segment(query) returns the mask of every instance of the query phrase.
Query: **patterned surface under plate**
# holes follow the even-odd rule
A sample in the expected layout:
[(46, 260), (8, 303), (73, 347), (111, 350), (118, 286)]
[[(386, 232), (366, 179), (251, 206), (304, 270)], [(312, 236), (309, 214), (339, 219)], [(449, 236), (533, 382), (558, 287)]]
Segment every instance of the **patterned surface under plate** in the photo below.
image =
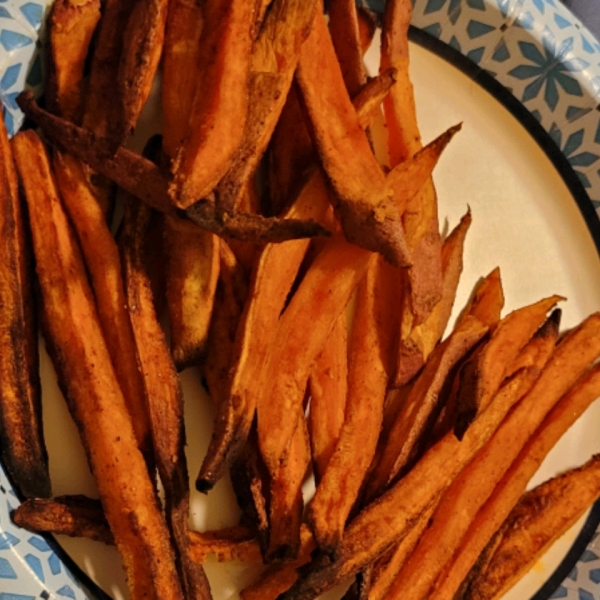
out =
[[(514, 95), (550, 135), (574, 170), (595, 208), (600, 213), (600, 44), (558, 0), (415, 0), (413, 24), (457, 50), (492, 76)], [(82, 599), (96, 597), (94, 593), (86, 592), (57, 553), (55, 545), (42, 537), (20, 530), (11, 523), (10, 512), (19, 502), (0, 467), (0, 600), (26, 600), (58, 598)], [(23, 118), (15, 104), (16, 95), (26, 86), (39, 91), (42, 80), (42, 64), (39, 51), (43, 37), (42, 26), (50, 0), (0, 0), (0, 97), (9, 133), (17, 132)], [(600, 600), (600, 534), (596, 533), (574, 569), (551, 597), (573, 600)], [(382, 10), (386, 0), (358, 0), (377, 11)]]

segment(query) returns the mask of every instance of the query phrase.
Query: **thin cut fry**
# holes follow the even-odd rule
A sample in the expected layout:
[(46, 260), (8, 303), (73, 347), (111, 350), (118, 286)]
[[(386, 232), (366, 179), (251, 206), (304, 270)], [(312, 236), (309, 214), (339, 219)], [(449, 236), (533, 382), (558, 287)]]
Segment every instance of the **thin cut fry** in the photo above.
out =
[(0, 267), (0, 374), (0, 453), (4, 466), (20, 492), (26, 497), (48, 497), (51, 493), (51, 484), (48, 469), (48, 458), (43, 435), (41, 395), (39, 372), (37, 317), (32, 286), (33, 268), (31, 242), (27, 236), (23, 219), (23, 208), (19, 197), (17, 176), (4, 122), (0, 124), (0, 253), (2, 260)]
[(122, 558), (133, 597), (155, 596), (165, 598), (182, 598), (167, 528), (157, 505), (154, 489), (135, 438), (133, 427), (106, 348), (84, 266), (65, 214), (59, 201), (43, 146), (33, 130), (17, 134), (13, 139), (12, 145), (28, 204), (34, 243), (38, 276), (43, 294), (43, 318), (47, 343), (71, 412), (79, 426), (92, 471), (95, 475), (104, 511)]
[[(451, 562), (437, 580), (435, 587), (436, 598), (452, 599), (471, 568), (488, 542), (518, 501), (526, 486), (548, 453), (564, 433), (600, 394), (600, 367), (595, 367), (580, 378), (546, 417), (544, 421), (521, 452), (481, 510), (477, 513)], [(568, 337), (557, 346), (557, 351), (568, 341)]]
[(595, 455), (580, 468), (570, 470), (542, 484), (524, 495), (509, 516), (498, 533), (499, 540), (494, 543), (496, 549), (464, 593), (460, 597), (465, 600), (498, 600), (538, 561), (549, 547), (574, 524), (600, 495), (600, 455)]
[(315, 16), (311, 33), (302, 47), (297, 75), (303, 99), (312, 124), (313, 136), (326, 173), (337, 194), (335, 205), (345, 234), (348, 240), (370, 250), (379, 252), (392, 264), (403, 267), (411, 263), (398, 210), (394, 204), (391, 191), (372, 151), (365, 133), (361, 127), (344, 85), (324, 16), (320, 13)]
[(202, 532), (190, 531), (189, 551), (191, 560), (200, 563), (205, 562), (209, 555), (214, 554), (219, 562), (227, 562), (238, 560), (247, 564), (262, 564), (262, 555), (256, 539), (256, 534), (249, 528), (242, 525), (226, 528), (226, 529)]
[(468, 315), (472, 315), (478, 318), (482, 322), (489, 326), (492, 332), (500, 320), (501, 311), (504, 305), (504, 296), (499, 268), (495, 268), (492, 272), (478, 282), (476, 286), (471, 299), (457, 320), (457, 324)]
[(84, 2), (74, 2), (70, 0), (61, 0), (53, 3), (48, 20), (49, 73), (45, 91), (45, 100), (48, 110), (71, 120), (79, 122), (82, 108), (82, 84), (84, 68), (91, 39), (100, 18), (100, 0), (88, 0)]
[(103, 512), (101, 502), (84, 496), (62, 496), (51, 500), (36, 498), (31, 498), (20, 504), (11, 516), (14, 522), (19, 526), (34, 532), (46, 532), (73, 537), (83, 537), (102, 542), (108, 545), (114, 544), (114, 539)]
[[(408, 531), (415, 519), (447, 488), (462, 469), (490, 438), (510, 408), (522, 396), (523, 379), (518, 375), (503, 387), (485, 411), (476, 418), (460, 442), (450, 433), (429, 449), (412, 470), (377, 501), (366, 508), (350, 524), (338, 549), (338, 558), (328, 565), (314, 564), (303, 578), (287, 593), (282, 596), (283, 600), (296, 600), (314, 598), (345, 578), (356, 573), (379, 556)], [(557, 346), (556, 351), (528, 397), (532, 404), (555, 403), (556, 397), (564, 393), (588, 365), (600, 355), (600, 314), (594, 314)]]

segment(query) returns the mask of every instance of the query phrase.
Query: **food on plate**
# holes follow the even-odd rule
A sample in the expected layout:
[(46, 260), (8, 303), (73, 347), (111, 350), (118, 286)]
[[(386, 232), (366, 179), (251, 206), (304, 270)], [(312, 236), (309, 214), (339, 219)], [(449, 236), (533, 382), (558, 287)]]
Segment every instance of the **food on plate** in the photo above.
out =
[[(504, 291), (498, 267), (477, 282), (465, 307), (455, 306), (471, 225), (479, 218), (468, 209), (453, 230), (442, 236), (432, 172), (461, 125), (453, 126), (426, 145), (422, 144), (408, 67), (409, 0), (389, 0), (383, 17), (380, 73), (369, 78), (362, 59), (375, 34), (371, 16), (349, 0), (330, 0), (328, 21), (317, 0), (220, 0), (210, 3), (108, 0), (98, 21), (98, 6), (88, 0), (77, 6), (58, 0), (50, 20), (51, 75), (44, 109), (25, 91), (18, 102), (53, 147), (47, 147), (33, 130), (2, 141), (5, 211), (2, 242), (11, 266), (25, 255), (12, 243), (18, 219), (11, 147), (27, 205), (42, 301), (43, 333), (98, 488), (99, 500), (73, 495), (50, 499), (47, 479), (13, 514), (15, 522), (30, 529), (90, 538), (114, 545), (122, 556), (131, 598), (211, 598), (205, 567), (212, 560), (243, 563), (257, 576), (240, 591), (243, 600), (309, 599), (345, 582), (350, 599), (486, 597), (498, 571), (504, 587), (504, 547), (520, 549), (519, 562), (528, 565), (599, 493), (596, 461), (523, 497), (526, 486), (551, 448), (600, 393), (600, 312), (560, 336), (560, 296), (552, 295), (503, 315)], [(185, 437), (198, 436), (199, 423), (185, 423), (181, 371), (189, 368), (208, 391), (215, 421), (194, 487), (205, 494), (229, 480), (240, 510), (238, 521), (200, 532), (190, 528), (190, 479)], [(143, 155), (126, 147), (153, 84), (160, 54), (164, 54), (161, 98), (163, 135), (151, 138)], [(35, 286), (34, 275), (7, 266), (0, 284), (27, 329), (35, 317), (7, 277), (14, 274)], [(526, 545), (509, 520), (515, 505), (531, 526), (551, 522), (537, 547)], [(536, 496), (556, 498), (566, 518), (537, 508)], [(2, 352), (3, 390), (21, 363)], [(27, 466), (33, 474), (47, 469), (43, 452)], [(35, 355), (8, 338), (9, 350)], [(107, 208), (119, 187), (119, 212)], [(116, 98), (107, 98), (107, 82), (116, 84)], [(553, 490), (571, 487), (564, 500)]]

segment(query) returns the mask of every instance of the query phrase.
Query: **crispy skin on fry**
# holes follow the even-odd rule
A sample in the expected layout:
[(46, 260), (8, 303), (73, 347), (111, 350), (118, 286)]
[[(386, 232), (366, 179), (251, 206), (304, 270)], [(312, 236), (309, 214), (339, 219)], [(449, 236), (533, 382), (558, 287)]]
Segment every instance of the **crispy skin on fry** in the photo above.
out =
[(203, 47), (199, 44), (204, 21), (202, 5), (193, 0), (170, 0), (168, 8), (163, 54), (161, 101), (163, 120), (163, 150), (171, 160), (175, 155), (185, 136), (199, 77), (200, 59)]
[(318, 3), (316, 0), (275, 0), (270, 7), (252, 52), (248, 94), (248, 110), (242, 142), (233, 159), (230, 167), (217, 189), (217, 200), (223, 210), (230, 211), (240, 204), (241, 196), (250, 178), (254, 173), (272, 135), (287, 98), (297, 64), (301, 46), (308, 35)]
[(43, 319), (47, 343), (70, 409), (79, 427), (92, 471), (95, 475), (103, 507), (125, 567), (132, 596), (182, 597), (167, 528), (157, 505), (154, 489), (135, 438), (133, 427), (106, 348), (84, 266), (65, 214), (59, 201), (43, 146), (33, 131), (27, 131), (14, 136), (12, 145), (28, 203), (35, 250), (37, 270), (43, 296)]
[(32, 287), (33, 267), (31, 241), (26, 233), (23, 217), (23, 207), (19, 198), (17, 176), (4, 123), (0, 123), (0, 254), (2, 261), (0, 268), (0, 376), (0, 455), (4, 466), (19, 491), (26, 497), (49, 497), (51, 492), (51, 485), (48, 469), (48, 461), (43, 432), (37, 332), (37, 316)]
[(127, 307), (118, 247), (108, 227), (101, 209), (86, 184), (81, 164), (71, 155), (55, 151), (53, 158), (55, 180), (65, 207), (75, 228), (90, 277), (98, 311), (98, 315), (112, 363), (128, 409), (131, 415), (133, 426), (140, 449), (148, 461), (149, 469), (153, 468), (151, 428), (146, 405), (144, 386), (138, 365), (136, 345)]
[(114, 544), (114, 539), (103, 512), (101, 502), (84, 496), (62, 496), (52, 500), (37, 498), (31, 498), (22, 503), (11, 515), (14, 522), (19, 526), (34, 532), (46, 532), (74, 537), (83, 537), (102, 542), (108, 545)]
[(73, 121), (79, 122), (82, 106), (82, 84), (84, 68), (90, 43), (100, 17), (100, 0), (88, 0), (84, 2), (74, 2), (70, 0), (59, 0), (53, 4), (48, 20), (48, 50), (49, 54), (48, 67), (48, 79), (45, 90), (45, 102), (48, 110)]
[(336, 55), (340, 64), (344, 81), (349, 94), (353, 97), (358, 93), (367, 80), (366, 68), (363, 62), (363, 53), (361, 44), (356, 2), (349, 0), (330, 0), (328, 4), (329, 28)]
[(219, 270), (219, 238), (213, 234), (202, 230), (185, 220), (169, 216), (165, 220), (165, 236), (167, 260), (166, 276), (166, 291), (170, 330), (171, 351), (178, 371), (197, 363), (206, 353), (208, 334)]
[[(376, 501), (363, 510), (349, 525), (338, 548), (338, 559), (328, 564), (314, 562), (305, 575), (290, 591), (282, 596), (282, 600), (302, 600), (313, 598), (349, 576), (353, 575), (377, 558), (406, 533), (419, 515), (447, 489), (454, 479), (491, 437), (510, 409), (530, 388), (527, 372), (521, 372), (503, 386), (489, 405), (474, 421), (460, 442), (451, 431), (428, 450), (411, 471)], [(600, 314), (594, 314), (561, 343), (528, 396), (533, 404), (553, 403), (600, 353)], [(565, 356), (571, 357), (567, 363)]]
[(162, 53), (166, 25), (168, 0), (137, 0), (128, 19), (126, 29), (122, 32), (123, 46), (116, 80), (117, 106), (116, 114), (109, 124), (108, 136), (115, 149), (124, 143), (127, 137), (136, 125), (139, 116), (149, 96)]
[(320, 549), (333, 554), (342, 536), (346, 522), (375, 452), (383, 418), (383, 410), (388, 380), (396, 326), (390, 322), (389, 308), (394, 305), (396, 294), (388, 270), (380, 257), (371, 263), (367, 272), (357, 289), (355, 313), (349, 341), (348, 390), (344, 422), (333, 454), (323, 476), (307, 509), (307, 520)]
[(370, 250), (379, 252), (392, 264), (403, 267), (411, 263), (400, 219), (400, 214), (393, 202), (392, 194), (381, 169), (371, 150), (367, 136), (361, 127), (344, 85), (324, 16), (319, 13), (315, 17), (311, 34), (303, 45), (296, 75), (310, 120), (314, 140), (326, 173), (337, 195), (335, 206), (345, 234), (348, 240)]
[(514, 311), (502, 320), (495, 329), (489, 342), (479, 352), (475, 353), (464, 369), (457, 401), (457, 412), (455, 432), (460, 439), (479, 410), (484, 410), (505, 376), (508, 366), (545, 320), (547, 313), (562, 297), (556, 295)]
[(514, 508), (497, 534), (498, 540), (494, 540), (495, 549), (490, 557), (484, 556), (483, 564), (478, 564), (479, 572), (466, 591), (460, 597), (466, 600), (495, 600), (503, 596), (536, 562), (553, 543), (570, 528), (600, 495), (600, 455), (595, 455), (581, 467), (570, 470), (542, 484), (525, 494)]
[(246, 0), (219, 0), (204, 4), (204, 22), (200, 43), (203, 47), (202, 66), (186, 135), (172, 165), (173, 178), (169, 190), (170, 196), (178, 207), (185, 208), (208, 195), (228, 169), (232, 159), (242, 140), (248, 106), (248, 79), (252, 40), (253, 14), (253, 3)]
[(348, 383), (347, 378), (348, 367), (347, 362), (348, 347), (347, 342), (347, 321), (346, 314), (342, 313), (338, 318), (328, 339), (312, 370), (308, 383), (310, 396), (310, 411), (308, 417), (308, 423), (313, 461), (313, 468), (317, 484), (322, 479), (329, 461), (334, 451), (344, 419)]
[(198, 563), (203, 563), (209, 555), (214, 554), (219, 562), (226, 562), (238, 560), (247, 564), (262, 564), (262, 555), (256, 539), (256, 533), (248, 527), (240, 525), (228, 528), (204, 532), (190, 531), (189, 553), (192, 560)]
[[(584, 374), (560, 400), (546, 417), (495, 489), (492, 495), (473, 520), (466, 534), (451, 561), (438, 579), (435, 586), (436, 598), (452, 599), (486, 545), (515, 505), (532, 477), (544, 459), (560, 438), (585, 410), (600, 395), (600, 368), (596, 366)], [(557, 352), (570, 338), (566, 337), (557, 347)], [(573, 363), (578, 357), (573, 356), (568, 358), (568, 363)]]
[[(427, 596), (438, 575), (449, 561), (478, 510), (485, 502), (535, 428), (535, 420), (541, 421), (551, 404), (549, 391), (547, 403), (538, 402), (533, 389), (531, 398), (527, 396), (515, 407), (488, 442), (456, 479), (442, 497), (427, 530), (421, 538), (416, 548), (394, 581), (391, 591), (399, 597), (413, 599)], [(553, 351), (558, 335), (558, 328), (549, 320), (550, 326), (541, 330), (528, 345), (537, 348), (537, 358), (529, 368), (533, 376), (532, 382), (543, 369)], [(528, 426), (528, 420), (534, 424)]]
[(457, 320), (457, 324), (468, 315), (473, 315), (488, 326), (493, 331), (500, 320), (501, 311), (504, 305), (504, 297), (499, 268), (495, 268), (492, 272), (478, 282), (472, 296), (467, 305)]

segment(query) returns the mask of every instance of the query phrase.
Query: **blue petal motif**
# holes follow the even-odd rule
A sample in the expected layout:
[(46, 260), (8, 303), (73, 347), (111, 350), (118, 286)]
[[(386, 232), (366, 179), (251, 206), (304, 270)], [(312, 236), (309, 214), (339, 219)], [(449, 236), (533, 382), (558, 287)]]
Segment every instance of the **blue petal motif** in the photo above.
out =
[[(585, 563), (600, 559), (600, 557), (589, 549), (586, 549), (582, 555), (580, 561)], [(583, 140), (583, 130), (580, 132), (576, 132), (580, 135), (578, 139), (580, 140), (577, 147), (581, 146), (580, 145)], [(567, 147), (570, 142), (572, 135), (567, 142)], [(575, 135), (577, 134), (572, 134)]]
[(37, 30), (41, 24), (44, 12), (43, 8), (40, 4), (29, 2), (20, 7), (21, 12), (32, 27)]
[(545, 10), (545, 4), (543, 0), (533, 0), (533, 2), (536, 7), (541, 14), (544, 14)]
[(427, 4), (424, 10), (424, 14), (428, 14), (436, 12), (440, 10), (444, 5), (446, 1), (447, 0), (428, 0)]
[(593, 569), (589, 571), (589, 579), (596, 584), (600, 583), (600, 568), (596, 568), (598, 569)]
[(44, 552), (50, 552), (51, 548), (44, 539), (38, 536), (31, 536), (28, 540), (27, 539), (28, 543), (39, 551)]
[(11, 136), (15, 134), (16, 133), (14, 119), (12, 115), (9, 111), (5, 110), (3, 110), (3, 114), (4, 120), (8, 135)]
[(36, 575), (41, 582), (45, 582), (45, 578), (41, 562), (39, 558), (31, 554), (27, 554), (24, 559), (29, 566)]
[(594, 142), (598, 144), (600, 144), (600, 119), (598, 123), (598, 124), (594, 138)]
[(61, 596), (71, 598), (75, 600), (75, 595), (71, 587), (67, 585), (65, 585), (58, 590), (57, 589), (57, 594)]
[(61, 568), (62, 564), (60, 560), (53, 551), (48, 558), (48, 563), (50, 570), (53, 575), (56, 575), (61, 572)]
[(466, 56), (473, 62), (477, 64), (481, 62), (485, 49), (484, 47), (480, 47), (472, 50), (468, 52)]
[(594, 595), (589, 592), (585, 590), (580, 588), (578, 591), (578, 600), (594, 600)]
[(596, 162), (600, 159), (600, 157), (590, 152), (583, 152), (570, 158), (569, 159), (570, 164), (575, 167), (575, 166), (582, 167), (586, 167), (590, 166)]
[(575, 121), (590, 113), (594, 109), (590, 108), (584, 108), (573, 106), (568, 106), (566, 113), (567, 119), (571, 122)]
[(510, 58), (510, 53), (506, 44), (504, 40), (501, 40), (498, 45), (494, 52), (492, 57), (494, 61), (499, 62), (504, 62)]
[(442, 28), (440, 23), (435, 23), (430, 25), (423, 28), (423, 31), (434, 37), (439, 39), (441, 35)]
[(491, 26), (491, 25), (474, 20), (470, 20), (467, 26), (467, 33), (470, 39), (474, 39), (485, 35), (490, 32), (495, 30), (495, 27)]
[(573, 581), (576, 581), (578, 577), (578, 570), (577, 565), (575, 565), (567, 577)]
[(7, 68), (0, 81), (0, 87), (4, 90), (8, 90), (17, 82), (18, 78), (22, 65), (21, 63), (15, 64)]
[(28, 595), (19, 594), (11, 593), (0, 593), (0, 600), (36, 600), (35, 597)]
[(486, 10), (486, 6), (484, 1), (482, 0), (467, 0), (467, 5), (472, 8), (478, 10), (484, 11)]
[(0, 44), (8, 51), (28, 46), (28, 45), (33, 44), (33, 40), (29, 37), (10, 30), (2, 30), (0, 33)]
[(0, 558), (0, 579), (17, 579), (17, 575), (8, 560), (4, 559), (5, 558)]
[(591, 184), (590, 181), (587, 176), (579, 171), (575, 171), (575, 172), (583, 186), (583, 187), (587, 189), (591, 188)]
[(17, 537), (12, 534), (8, 532), (4, 532), (0, 534), (0, 550), (4, 550), (8, 549), (17, 545), (21, 541)]
[[(585, 132), (582, 128), (581, 130), (577, 131), (570, 135), (566, 141), (563, 149), (563, 153), (568, 157), (580, 148), (583, 141)], [(588, 562), (591, 560), (596, 560), (598, 557), (592, 552), (587, 549), (582, 556), (580, 560), (584, 562)], [(591, 557), (585, 560), (586, 555)]]
[(461, 47), (460, 43), (456, 37), (454, 36), (453, 35), (449, 42), (449, 46), (455, 49), (459, 52), (461, 52)]
[(564, 29), (570, 27), (572, 24), (572, 22), (566, 19), (556, 12), (554, 15), (554, 20), (557, 25), (560, 29)]
[(565, 598), (567, 596), (568, 592), (568, 590), (562, 585), (552, 594), (551, 599), (561, 598)]
[(0, 7), (0, 18), (4, 18), (11, 19), (12, 17), (10, 13), (6, 8), (2, 7)]
[(534, 43), (522, 41), (518, 44), (523, 57), (528, 59), (540, 66), (542, 66), (547, 62), (548, 56), (547, 52), (545, 57), (540, 51), (540, 50)]

